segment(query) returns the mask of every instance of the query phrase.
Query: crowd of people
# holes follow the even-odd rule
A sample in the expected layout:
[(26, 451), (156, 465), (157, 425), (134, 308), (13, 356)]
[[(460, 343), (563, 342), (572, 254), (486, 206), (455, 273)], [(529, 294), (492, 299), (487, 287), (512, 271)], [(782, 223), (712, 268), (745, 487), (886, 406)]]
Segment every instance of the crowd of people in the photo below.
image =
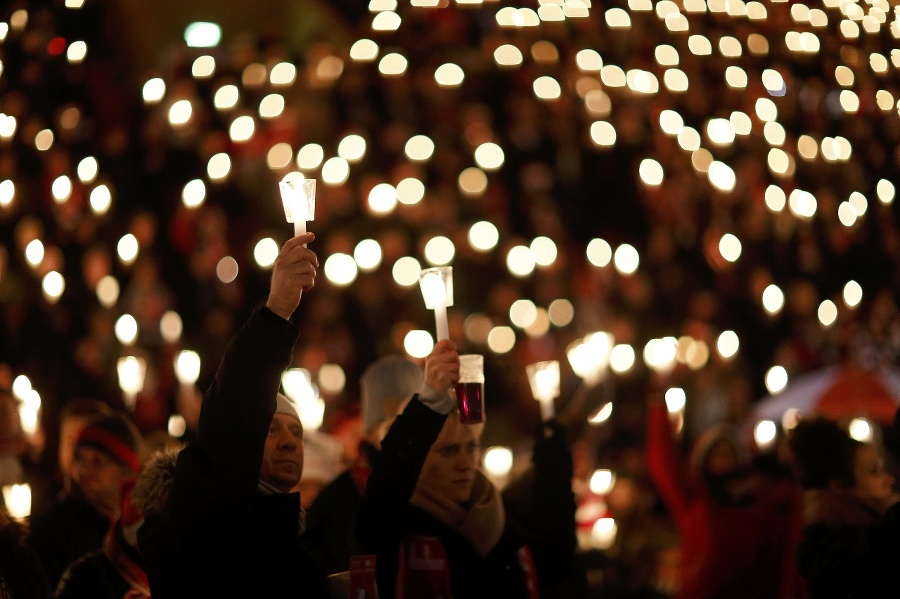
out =
[[(875, 433), (887, 465), (823, 422), (803, 423), (789, 443), (785, 424), (771, 453), (746, 443), (747, 418), (771, 365), (782, 365), (791, 377), (834, 363), (894, 368), (900, 355), (898, 216), (893, 192), (900, 159), (895, 21), (877, 2), (860, 6), (881, 26), (849, 36), (843, 6), (808, 5), (828, 16), (822, 27), (792, 3), (768, 3), (766, 19), (683, 5), (691, 31), (672, 32), (666, 20), (629, 4), (630, 30), (610, 28), (612, 6), (593, 5), (586, 17), (519, 28), (498, 26), (498, 6), (395, 9), (403, 20), (397, 31), (372, 31), (373, 14), (342, 4), (309, 8), (326, 15), (297, 48), (286, 31), (227, 36), (220, 48), (190, 48), (175, 39), (153, 67), (135, 69), (106, 34), (114, 3), (86, 2), (79, 8), (34, 0), (5, 8), (0, 56), (0, 484), (29, 483), (33, 499), (29, 527), (3, 519), (1, 580), (64, 596), (83, 596), (90, 580), (104, 579), (112, 593), (204, 594), (220, 585), (252, 592), (251, 574), (265, 570), (272, 589), (326, 588), (325, 575), (349, 570), (351, 556), (376, 555), (382, 597), (427, 583), (461, 597), (515, 588), (548, 596), (805, 596), (866, 594), (842, 576), (863, 569), (876, 590), (892, 552), (897, 513), (886, 469), (896, 473), (899, 438), (888, 422)], [(314, 222), (317, 287), (304, 296), (295, 320), (301, 335), (257, 306), (280, 267), (253, 259), (260, 238), (289, 239), (276, 182), (296, 168), (319, 180)], [(426, 242), (440, 234), (453, 242), (455, 302), (449, 313), (452, 348), (439, 342), (428, 356), (407, 353), (406, 333), (431, 326), (418, 286), (398, 282), (393, 265), (412, 256), (427, 266)], [(443, 390), (449, 376), (436, 365), (455, 351), (486, 357), (487, 426), (458, 426)], [(607, 331), (638, 354), (633, 367), (608, 372), (603, 384), (588, 389), (565, 364), (565, 346), (594, 329)], [(686, 390), (686, 410), (674, 423), (661, 402), (658, 376), (640, 360), (645, 341), (666, 335), (703, 342), (707, 358), (688, 364), (683, 354), (668, 384)], [(338, 369), (340, 384), (320, 384), (326, 410), (320, 431), (298, 428), (263, 357), (280, 368), (303, 366), (316, 378)], [(542, 424), (523, 367), (550, 358), (563, 363), (559, 421)], [(381, 260), (346, 286), (330, 278), (324, 261), (375, 239)], [(585, 47), (598, 51), (603, 65), (656, 74), (658, 91), (641, 94), (575, 58)], [(439, 537), (449, 574), (438, 581), (395, 574), (433, 548), (409, 540), (419, 534)], [(506, 264), (510, 250), (540, 236), (554, 241), (555, 257), (520, 277)], [(509, 445), (516, 455), (510, 484), (488, 480), (478, 469), (478, 446)], [(22, 431), (13, 381), (24, 374), (41, 397), (38, 428)], [(126, 354), (145, 358), (144, 386), (130, 399), (119, 387), (116, 362)], [(195, 349), (203, 361), (196, 386), (179, 384), (171, 363), (181, 349)], [(402, 198), (386, 212), (369, 204), (369, 193), (384, 182)], [(714, 186), (707, 175), (712, 159), (729, 165), (735, 177), (731, 190)], [(470, 226), (489, 221), (500, 241), (486, 249), (469, 241)], [(503, 148), (503, 162), (493, 171), (472, 154), (487, 141)], [(439, 85), (434, 69), (450, 61), (466, 73), (458, 87)], [(787, 31), (812, 32), (818, 52), (797, 52), (785, 39)], [(378, 63), (390, 51), (406, 56), (406, 72), (385, 77)], [(671, 131), (671, 111), (701, 137), (696, 150)], [(125, 313), (136, 321), (137, 338), (129, 344), (117, 339), (115, 323)], [(620, 267), (611, 256), (625, 243), (641, 256), (635, 271)], [(708, 132), (713, 117), (732, 123), (732, 142), (716, 143)], [(544, 75), (561, 84), (558, 100), (537, 96), (534, 80)], [(599, 494), (588, 483), (598, 467), (614, 471), (616, 483)], [(360, 60), (349, 48), (360, 38), (376, 40), (378, 59)], [(794, 190), (809, 190), (817, 203), (812, 217), (787, 199)], [(733, 329), (741, 343), (736, 355), (716, 351), (718, 334)], [(445, 484), (455, 455), (463, 463), (461, 499)], [(516, 300), (532, 301), (536, 315), (527, 325), (509, 316)], [(405, 148), (415, 134), (432, 140), (428, 158), (413, 158)], [(366, 142), (359, 159), (340, 153), (340, 141), (353, 133)], [(494, 51), (507, 43), (520, 48), (521, 64), (499, 64)], [(591, 530), (600, 519), (616, 522), (613, 541), (598, 543)], [(588, 414), (612, 399), (614, 416), (599, 425), (586, 424)], [(260, 328), (284, 343), (284, 356), (253, 341)], [(683, 92), (665, 85), (665, 71), (678, 68), (691, 83)], [(276, 93), (285, 105), (276, 116), (261, 117), (259, 104)], [(727, 232), (741, 240), (740, 256), (732, 263), (720, 243)], [(853, 154), (833, 161), (826, 140), (847, 140)], [(226, 84), (236, 87), (237, 106), (223, 109), (215, 98)], [(864, 201), (850, 222), (838, 211), (855, 191)], [(278, 64), (295, 65), (295, 76), (284, 86), (271, 79)], [(250, 116), (256, 126), (246, 140), (232, 131), (236, 118)], [(344, 159), (344, 177), (325, 177), (328, 157)], [(783, 289), (783, 308), (764, 305), (764, 289)], [(127, 234), (136, 242), (137, 258), (124, 259), (118, 247)], [(707, 36), (712, 54), (695, 54), (689, 35)], [(775, 148), (789, 154), (789, 174), (771, 166)], [(324, 152), (314, 166), (297, 154), (314, 143)], [(192, 108), (183, 123), (171, 115), (174, 103), (187, 100)], [(198, 76), (195, 60), (212, 56), (214, 72)], [(662, 167), (658, 184), (641, 167), (648, 158)], [(515, 340), (505, 348), (488, 341), (499, 328)], [(613, 127), (614, 141), (591, 134), (599, 121)], [(773, 101), (777, 117), (760, 117), (759, 99)], [(245, 405), (237, 422), (215, 407)], [(227, 154), (229, 169), (214, 174), (211, 159)], [(399, 190), (411, 179), (423, 185), (421, 197)], [(851, 280), (863, 291), (861, 302), (843, 293)], [(815, 442), (836, 454), (816, 464)], [(161, 321), (175, 314), (179, 331), (161, 331)], [(855, 111), (842, 104), (844, 90), (859, 97)], [(65, 281), (59, 294), (47, 285), (50, 272)], [(826, 299), (837, 308), (834, 319), (820, 316)], [(766, 82), (766, 70), (777, 71), (783, 89)], [(183, 417), (185, 431), (168, 428), (172, 415)], [(234, 580), (209, 579), (215, 571), (234, 571)], [(283, 494), (299, 488), (302, 505)], [(736, 67), (749, 83), (734, 85)], [(165, 88), (155, 99), (150, 79)]]

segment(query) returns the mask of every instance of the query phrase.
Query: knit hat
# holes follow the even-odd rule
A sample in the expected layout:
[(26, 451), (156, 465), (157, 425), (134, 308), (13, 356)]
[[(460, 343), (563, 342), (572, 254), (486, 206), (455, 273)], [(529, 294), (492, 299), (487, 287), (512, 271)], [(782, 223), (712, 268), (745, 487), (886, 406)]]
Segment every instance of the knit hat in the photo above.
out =
[(90, 447), (102, 451), (121, 464), (125, 466), (135, 473), (139, 472), (141, 464), (138, 455), (139, 440), (126, 421), (118, 416), (100, 418), (86, 426), (79, 434), (75, 446), (76, 452), (79, 447)]
[(276, 398), (276, 414), (282, 414), (294, 417), (299, 420), (299, 416), (297, 411), (292, 402), (287, 397), (280, 393), (277, 393)]
[(403, 403), (422, 388), (424, 376), (421, 368), (416, 364), (398, 355), (392, 355), (381, 358), (373, 363), (364, 371), (360, 380), (363, 424), (366, 435), (381, 422), (394, 417)]

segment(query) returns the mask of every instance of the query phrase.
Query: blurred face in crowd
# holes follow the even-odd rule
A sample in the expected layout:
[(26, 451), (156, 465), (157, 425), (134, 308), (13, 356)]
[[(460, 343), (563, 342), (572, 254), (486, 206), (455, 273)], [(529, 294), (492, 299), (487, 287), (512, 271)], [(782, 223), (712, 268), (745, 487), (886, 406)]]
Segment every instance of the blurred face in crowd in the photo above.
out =
[(725, 475), (730, 473), (737, 469), (738, 465), (738, 458), (736, 450), (730, 441), (723, 439), (717, 442), (710, 451), (706, 459), (705, 468), (708, 473), (714, 475)]
[(475, 471), (480, 449), (480, 427), (461, 424), (456, 416), (451, 414), (447, 419), (441, 432), (428, 454), (419, 479), (426, 479), (431, 487), (445, 496), (460, 504), (468, 502), (471, 496), (475, 478)]
[(80, 487), (88, 501), (98, 510), (112, 513), (116, 513), (119, 505), (121, 488), (124, 482), (133, 475), (130, 471), (103, 451), (89, 447), (80, 447), (75, 450), (73, 466), (73, 480)]
[(60, 437), (58, 451), (58, 461), (60, 469), (65, 479), (70, 479), (74, 477), (75, 444), (78, 436), (83, 429), (90, 420), (88, 417), (74, 416), (69, 416), (60, 424)]
[(260, 480), (273, 486), (283, 492), (290, 492), (297, 484), (301, 477), (303, 465), (303, 427), (298, 419), (286, 414), (276, 413), (271, 422), (265, 444), (263, 458), (260, 471)]
[(853, 492), (860, 499), (865, 501), (884, 502), (892, 496), (894, 479), (885, 469), (883, 460), (874, 447), (863, 444), (857, 448), (854, 458), (854, 483)]

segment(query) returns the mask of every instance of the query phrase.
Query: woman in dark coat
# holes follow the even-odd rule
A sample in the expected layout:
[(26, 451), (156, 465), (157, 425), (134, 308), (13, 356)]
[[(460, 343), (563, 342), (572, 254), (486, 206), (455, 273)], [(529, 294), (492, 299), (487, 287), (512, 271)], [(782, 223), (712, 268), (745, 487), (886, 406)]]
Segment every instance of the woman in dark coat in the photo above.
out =
[(803, 537), (797, 555), (800, 571), (806, 581), (809, 599), (892, 597), (900, 596), (896, 573), (900, 560), (900, 498), (893, 488), (894, 478), (885, 470), (883, 460), (875, 447), (852, 439), (835, 423), (821, 418), (800, 423), (792, 433), (791, 443), (801, 484), (805, 488)]
[(450, 389), (458, 377), (459, 360), (452, 341), (439, 342), (426, 362), (424, 390), (410, 402), (388, 431), (366, 488), (358, 516), (358, 536), (365, 547), (375, 555), (380, 597), (538, 597), (538, 585), (551, 584), (564, 575), (574, 551), (574, 499), (571, 489), (572, 461), (560, 426), (548, 423), (543, 427), (535, 450), (536, 482), (528, 522), (539, 523), (527, 529), (509, 519), (494, 485), (476, 467), (482, 425), (461, 424), (453, 410), (456, 401), (448, 394), (435, 389)]

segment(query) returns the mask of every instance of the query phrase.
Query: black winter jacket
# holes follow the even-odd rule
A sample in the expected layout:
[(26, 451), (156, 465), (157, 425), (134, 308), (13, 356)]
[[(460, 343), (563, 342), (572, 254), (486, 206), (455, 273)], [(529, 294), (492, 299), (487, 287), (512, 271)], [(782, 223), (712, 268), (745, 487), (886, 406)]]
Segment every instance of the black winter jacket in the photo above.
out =
[(415, 397), (395, 421), (383, 442), (361, 502), (357, 523), (358, 536), (366, 549), (377, 556), (377, 577), (380, 597), (394, 597), (400, 545), (404, 539), (413, 536), (438, 538), (449, 561), (451, 594), (456, 598), (523, 598), (529, 596), (518, 552), (527, 543), (534, 559), (539, 585), (550, 584), (560, 579), (566, 572), (575, 548), (574, 519), (575, 503), (571, 488), (572, 460), (558, 425), (548, 425), (552, 437), (539, 436), (542, 442), (535, 449), (535, 464), (540, 485), (536, 485), (534, 500), (529, 507), (531, 528), (523, 527), (507, 514), (505, 528), (496, 546), (484, 558), (463, 535), (426, 512), (409, 503), (428, 452), (441, 431), (446, 417), (425, 406)]
[(183, 450), (178, 458), (172, 487), (162, 514), (149, 516), (137, 535), (154, 599), (212, 597), (327, 597), (324, 576), (317, 570), (298, 533), (300, 503), (298, 493), (263, 496), (258, 491), (258, 480), (265, 442), (275, 410), (281, 372), (290, 365), (292, 350), (299, 334), (295, 326), (262, 307), (250, 317), (228, 346), (216, 376), (203, 401), (196, 441)]
[(38, 555), (43, 565), (50, 587), (54, 588), (68, 566), (84, 555), (99, 549), (111, 524), (110, 518), (94, 509), (90, 504), (75, 494), (71, 494), (52, 506), (43, 514), (33, 520), (27, 543)]
[[(349, 570), (350, 557), (364, 553), (356, 535), (355, 518), (362, 496), (348, 469), (321, 490), (307, 512), (307, 526), (305, 538), (320, 568), (328, 574)], [(374, 463), (379, 450), (366, 442), (360, 444), (360, 451), (364, 451), (370, 463)]]

